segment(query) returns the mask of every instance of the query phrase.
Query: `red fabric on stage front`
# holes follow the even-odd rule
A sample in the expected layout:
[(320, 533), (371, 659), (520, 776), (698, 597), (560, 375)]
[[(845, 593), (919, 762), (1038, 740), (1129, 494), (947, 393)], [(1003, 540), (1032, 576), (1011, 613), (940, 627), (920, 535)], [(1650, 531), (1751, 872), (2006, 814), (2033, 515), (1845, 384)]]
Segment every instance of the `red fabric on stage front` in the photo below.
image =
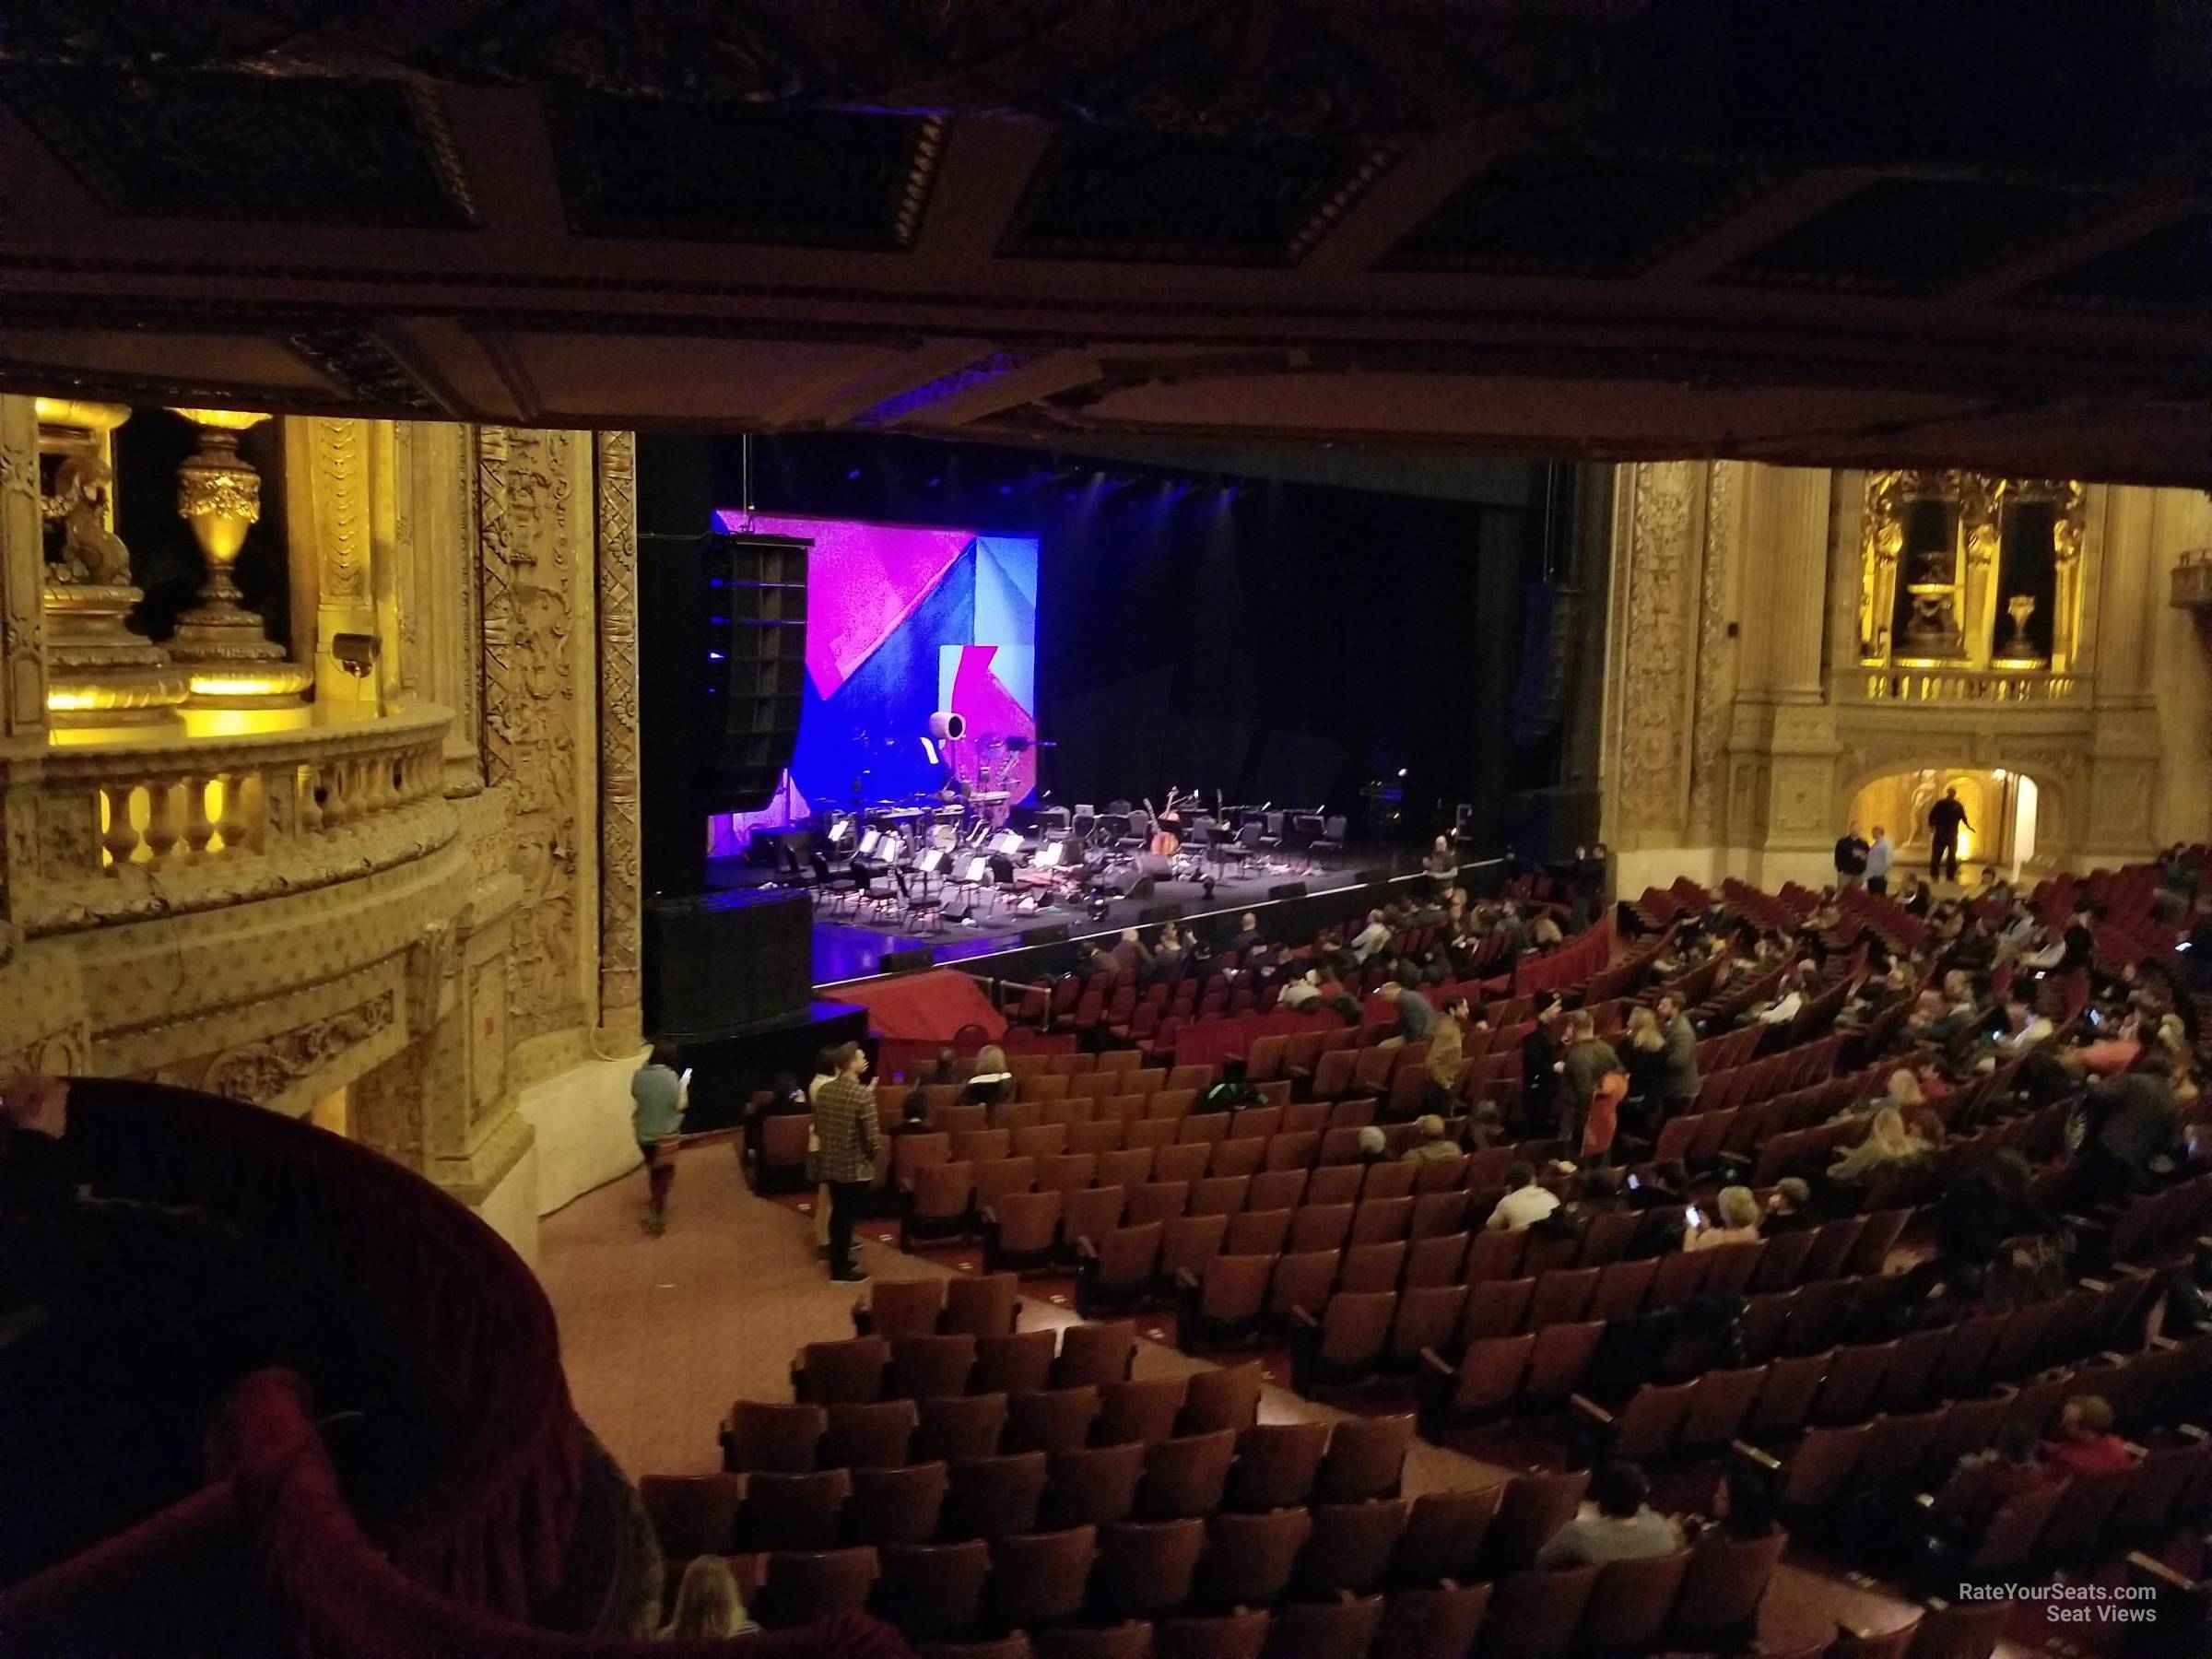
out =
[(945, 1044), (967, 1025), (982, 1027), (989, 1041), (996, 1041), (1006, 1034), (1006, 1023), (972, 977), (952, 969), (936, 970), (833, 989), (821, 994), (825, 998), (867, 1008), (871, 1032), (887, 1039)]

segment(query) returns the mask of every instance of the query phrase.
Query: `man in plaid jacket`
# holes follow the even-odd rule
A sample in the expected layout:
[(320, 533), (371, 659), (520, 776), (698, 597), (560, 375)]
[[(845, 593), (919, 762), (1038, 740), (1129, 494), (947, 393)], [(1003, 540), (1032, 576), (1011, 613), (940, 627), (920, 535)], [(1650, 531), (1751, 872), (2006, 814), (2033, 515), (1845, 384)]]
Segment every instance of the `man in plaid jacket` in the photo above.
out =
[(830, 1194), (829, 1241), (830, 1277), (836, 1282), (854, 1283), (868, 1277), (853, 1265), (852, 1253), (854, 1222), (872, 1183), (881, 1135), (873, 1085), (862, 1082), (869, 1062), (860, 1044), (848, 1042), (834, 1053), (832, 1076), (818, 1088), (813, 1103), (818, 1176)]

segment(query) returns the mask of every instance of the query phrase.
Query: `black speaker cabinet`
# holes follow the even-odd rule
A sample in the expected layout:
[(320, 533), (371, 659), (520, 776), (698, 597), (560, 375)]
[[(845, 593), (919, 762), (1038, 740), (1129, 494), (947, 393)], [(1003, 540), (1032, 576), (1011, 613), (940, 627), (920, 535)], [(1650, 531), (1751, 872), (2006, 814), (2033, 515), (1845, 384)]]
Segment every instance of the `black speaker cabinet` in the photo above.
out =
[(802, 892), (770, 888), (752, 888), (647, 901), (643, 914), (644, 1014), (649, 1034), (680, 1042), (714, 1037), (806, 1012), (811, 998), (812, 905)]
[(700, 564), (705, 588), (707, 660), (701, 678), (707, 730), (713, 735), (706, 782), (707, 809), (712, 813), (759, 811), (770, 804), (794, 753), (805, 688), (807, 539), (751, 534), (709, 535), (701, 541)]
[(1140, 913), (1139, 920), (1140, 924), (1161, 924), (1181, 919), (1185, 907), (1180, 902), (1170, 902), (1147, 908)]
[(1031, 947), (1067, 942), (1071, 935), (1067, 924), (1060, 923), (1030, 928), (1021, 933), (1020, 939), (1022, 946)]
[(1273, 886), (1268, 890), (1268, 897), (1273, 900), (1286, 900), (1300, 899), (1307, 896), (1307, 885), (1303, 882), (1292, 882)]
[(1379, 885), (1388, 882), (1391, 878), (1391, 874), (1387, 867), (1358, 871), (1354, 880), (1362, 885)]
[(889, 974), (917, 971), (929, 968), (933, 960), (931, 949), (925, 946), (917, 948), (883, 953), (878, 959), (879, 971)]

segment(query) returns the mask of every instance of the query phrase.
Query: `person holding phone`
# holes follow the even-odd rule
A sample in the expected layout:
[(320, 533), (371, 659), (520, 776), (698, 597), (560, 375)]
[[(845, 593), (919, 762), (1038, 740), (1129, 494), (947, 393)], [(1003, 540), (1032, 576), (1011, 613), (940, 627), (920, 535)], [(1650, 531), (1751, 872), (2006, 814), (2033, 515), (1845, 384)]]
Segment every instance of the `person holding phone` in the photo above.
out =
[(648, 1234), (658, 1237), (665, 1230), (667, 1194), (675, 1175), (674, 1144), (688, 1105), (689, 1069), (677, 1074), (676, 1051), (672, 1045), (655, 1041), (645, 1063), (634, 1073), (631, 1086), (633, 1131), (648, 1174), (649, 1191), (647, 1210), (640, 1224)]

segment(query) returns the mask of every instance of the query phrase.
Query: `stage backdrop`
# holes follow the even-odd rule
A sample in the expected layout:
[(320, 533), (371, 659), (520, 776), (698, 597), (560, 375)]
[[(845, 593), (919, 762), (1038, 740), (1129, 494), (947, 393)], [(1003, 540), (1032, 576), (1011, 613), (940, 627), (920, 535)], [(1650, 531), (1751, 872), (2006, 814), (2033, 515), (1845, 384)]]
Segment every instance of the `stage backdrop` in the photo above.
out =
[(709, 856), (740, 854), (755, 828), (784, 829), (818, 809), (935, 790), (946, 770), (924, 744), (931, 713), (947, 710), (967, 719), (969, 736), (947, 751), (952, 768), (971, 789), (1007, 790), (1016, 803), (1030, 799), (1036, 782), (1036, 660), (1039, 547), (1036, 537), (830, 518), (756, 515), (747, 527), (741, 511), (723, 510), (716, 527), (809, 538), (806, 688), (794, 757), (776, 800), (766, 811), (710, 818)]

